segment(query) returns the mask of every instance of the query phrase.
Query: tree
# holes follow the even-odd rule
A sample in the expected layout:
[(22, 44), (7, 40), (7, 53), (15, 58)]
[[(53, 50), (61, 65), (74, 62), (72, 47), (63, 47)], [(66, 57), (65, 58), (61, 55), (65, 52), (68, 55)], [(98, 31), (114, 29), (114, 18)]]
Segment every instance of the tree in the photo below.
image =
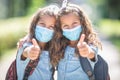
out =
[(1, 13), (0, 14), (0, 18), (7, 18), (20, 16), (24, 16), (28, 14), (29, 14), (30, 11), (31, 13), (31, 9), (34, 13), (35, 10), (41, 6), (43, 6), (44, 3), (45, 5), (45, 1), (43, 0), (0, 0), (0, 7)]

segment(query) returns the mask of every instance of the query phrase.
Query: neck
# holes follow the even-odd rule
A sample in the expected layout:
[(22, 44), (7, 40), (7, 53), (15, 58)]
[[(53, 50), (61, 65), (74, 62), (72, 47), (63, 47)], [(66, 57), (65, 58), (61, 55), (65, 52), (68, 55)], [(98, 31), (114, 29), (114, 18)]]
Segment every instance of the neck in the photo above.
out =
[(45, 48), (46, 43), (44, 42), (39, 42), (39, 45), (42, 50), (46, 49)]
[(77, 41), (70, 41), (69, 46), (74, 47), (76, 47), (77, 43)]

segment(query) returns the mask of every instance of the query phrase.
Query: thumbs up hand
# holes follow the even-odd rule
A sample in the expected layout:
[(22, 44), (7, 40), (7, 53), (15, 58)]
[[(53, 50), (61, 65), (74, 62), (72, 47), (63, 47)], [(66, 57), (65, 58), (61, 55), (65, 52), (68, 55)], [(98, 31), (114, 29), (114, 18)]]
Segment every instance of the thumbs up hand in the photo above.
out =
[(84, 43), (85, 35), (86, 34), (82, 34), (79, 41), (78, 42), (77, 46), (78, 48), (79, 54), (83, 57), (94, 58), (94, 54), (93, 53), (92, 55), (93, 51), (85, 41)]
[(33, 45), (26, 48), (27, 53), (27, 57), (31, 59), (32, 60), (34, 60), (38, 58), (40, 53), (40, 48), (36, 40), (33, 38), (32, 41)]

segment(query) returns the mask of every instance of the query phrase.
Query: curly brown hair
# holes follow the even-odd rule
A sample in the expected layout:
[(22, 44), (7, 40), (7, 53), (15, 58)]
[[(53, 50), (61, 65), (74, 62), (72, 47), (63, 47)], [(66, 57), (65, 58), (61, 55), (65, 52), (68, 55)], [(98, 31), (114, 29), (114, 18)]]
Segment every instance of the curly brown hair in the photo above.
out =
[[(28, 33), (29, 34), (28, 36), (29, 36), (30, 40), (33, 38), (35, 38), (36, 40), (38, 40), (35, 38), (35, 28), (36, 28), (36, 26), (39, 20), (41, 19), (41, 16), (43, 16), (43, 15), (48, 15), (49, 16), (55, 17), (55, 20), (57, 18), (57, 15), (59, 10), (59, 7), (55, 5), (49, 5), (50, 6), (44, 7), (44, 8), (40, 8), (40, 9), (38, 9), (38, 11), (33, 16), (32, 20), (31, 19), (30, 28), (29, 28), (29, 33)], [(48, 50), (50, 52), (50, 55), (49, 56), (50, 56), (50, 60), (53, 60), (53, 59), (51, 59), (52, 57), (51, 57), (51, 53), (55, 53), (54, 49), (53, 49), (54, 47), (53, 47), (54, 45), (53, 44), (55, 43), (53, 42), (54, 38), (48, 42), (47, 42), (47, 44), (45, 45), (45, 48), (43, 49)], [(54, 28), (54, 31), (56, 32), (56, 23)], [(53, 65), (54, 63), (51, 64)], [(53, 61), (52, 61), (53, 62)]]
[[(61, 58), (62, 59), (64, 56), (64, 54), (66, 46), (69, 44), (69, 40), (62, 35), (62, 32), (60, 18), (64, 15), (66, 15), (70, 13), (74, 13), (78, 14), (81, 25), (83, 28), (82, 33), (85, 34), (85, 41), (88, 45), (89, 44), (95, 45), (94, 46), (99, 48), (102, 49), (102, 47), (101, 43), (98, 38), (95, 31), (94, 32), (93, 27), (89, 19), (85, 14), (80, 7), (81, 6), (78, 6), (74, 4), (69, 4), (65, 7), (60, 9), (60, 11), (58, 13), (58, 19), (56, 28), (58, 28), (54, 31), (56, 31), (56, 33), (54, 37), (53, 44), (54, 42), (54, 49), (53, 47), (54, 53), (51, 53), (51, 57), (52, 57), (51, 63), (54, 63), (54, 65), (57, 65)], [(78, 51), (76, 47), (76, 52), (78, 55)]]

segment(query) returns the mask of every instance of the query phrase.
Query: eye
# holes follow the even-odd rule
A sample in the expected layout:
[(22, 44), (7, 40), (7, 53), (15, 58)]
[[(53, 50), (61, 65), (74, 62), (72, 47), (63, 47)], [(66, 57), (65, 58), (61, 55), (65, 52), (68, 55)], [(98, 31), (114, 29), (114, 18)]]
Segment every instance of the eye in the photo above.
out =
[(67, 25), (62, 25), (62, 29), (68, 29), (70, 27)]
[(39, 25), (43, 27), (47, 26), (44, 24), (46, 23), (40, 22), (38, 22), (38, 26)]
[(77, 26), (80, 25), (80, 22), (77, 21), (72, 24), (74, 28), (75, 27)]
[(54, 30), (54, 27), (56, 26), (52, 25), (48, 27), (49, 29)]

